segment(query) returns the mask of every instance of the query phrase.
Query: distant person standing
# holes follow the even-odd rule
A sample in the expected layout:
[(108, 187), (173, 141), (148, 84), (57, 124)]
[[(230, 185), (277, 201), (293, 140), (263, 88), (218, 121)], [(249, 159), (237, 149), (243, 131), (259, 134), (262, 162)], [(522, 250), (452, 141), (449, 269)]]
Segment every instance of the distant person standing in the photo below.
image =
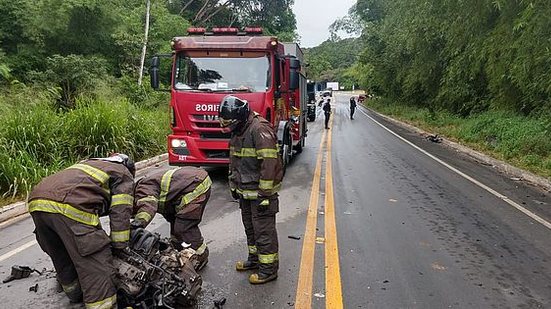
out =
[(330, 105), (331, 99), (328, 98), (323, 107), (323, 109), (325, 117), (325, 129), (329, 129), (328, 125), (330, 117), (331, 111), (331, 103)]
[(350, 99), (350, 119), (352, 120), (354, 119), (353, 116), (354, 115), (357, 104), (355, 99), (356, 98), (352, 97)]

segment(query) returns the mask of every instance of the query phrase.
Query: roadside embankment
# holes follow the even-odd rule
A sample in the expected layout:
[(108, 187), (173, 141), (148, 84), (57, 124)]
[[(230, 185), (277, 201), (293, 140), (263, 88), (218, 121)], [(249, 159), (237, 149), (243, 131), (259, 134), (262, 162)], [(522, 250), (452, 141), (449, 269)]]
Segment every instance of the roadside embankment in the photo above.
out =
[(381, 99), (365, 102), (366, 107), (381, 114), (389, 119), (423, 135), (438, 135), (444, 138), (443, 143), (459, 151), (467, 154), (484, 164), (488, 164), (509, 175), (526, 180), (551, 192), (551, 118), (541, 117), (526, 117), (504, 112), (490, 111), (463, 118), (444, 112), (431, 113), (428, 109), (390, 103)]

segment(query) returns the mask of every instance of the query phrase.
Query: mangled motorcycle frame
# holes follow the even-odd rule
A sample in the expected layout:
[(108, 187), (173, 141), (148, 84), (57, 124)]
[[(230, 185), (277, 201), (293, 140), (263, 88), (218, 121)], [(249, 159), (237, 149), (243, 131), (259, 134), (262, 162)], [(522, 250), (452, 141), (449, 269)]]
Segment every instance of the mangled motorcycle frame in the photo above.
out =
[(130, 306), (136, 309), (165, 308), (191, 308), (196, 306), (198, 295), (201, 289), (202, 279), (195, 271), (189, 255), (184, 251), (180, 252), (173, 248), (168, 239), (161, 239), (159, 235), (150, 232), (144, 229), (137, 229), (132, 231), (131, 236), (129, 250), (114, 258), (114, 265), (117, 270), (118, 306)]

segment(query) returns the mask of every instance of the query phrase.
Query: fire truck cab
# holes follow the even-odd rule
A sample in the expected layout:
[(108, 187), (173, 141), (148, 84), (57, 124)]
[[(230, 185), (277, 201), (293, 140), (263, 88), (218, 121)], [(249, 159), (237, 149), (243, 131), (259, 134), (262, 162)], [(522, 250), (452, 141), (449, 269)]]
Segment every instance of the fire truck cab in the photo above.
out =
[[(236, 28), (213, 28), (211, 32), (203, 28), (189, 28), (188, 36), (176, 37), (171, 41), (172, 51), (171, 97), (170, 106), (172, 131), (168, 138), (169, 164), (174, 165), (227, 165), (229, 161), (229, 141), (230, 135), (222, 132), (218, 119), (218, 108), (221, 101), (226, 95), (231, 94), (249, 102), (250, 108), (272, 123), (277, 134), (284, 164), (286, 165), (294, 154), (300, 153), (304, 145), (307, 130), (306, 123), (307, 104), (306, 79), (302, 71), (303, 55), (297, 43), (280, 43), (276, 37), (262, 36), (262, 28), (246, 28), (241, 31)], [(159, 55), (152, 58), (150, 70), (151, 84), (154, 89), (159, 89)]]

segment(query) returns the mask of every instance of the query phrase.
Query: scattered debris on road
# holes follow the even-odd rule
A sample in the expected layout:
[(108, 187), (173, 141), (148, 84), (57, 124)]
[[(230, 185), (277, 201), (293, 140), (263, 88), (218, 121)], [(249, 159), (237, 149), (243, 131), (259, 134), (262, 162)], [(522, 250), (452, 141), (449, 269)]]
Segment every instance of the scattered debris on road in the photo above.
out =
[(32, 272), (37, 272), (40, 276), (41, 274), (42, 273), (35, 269), (30, 268), (29, 266), (25, 266), (13, 265), (11, 269), (11, 273), (9, 277), (6, 278), (1, 282), (6, 283), (15, 280), (29, 277)]
[(288, 238), (296, 240), (300, 240), (302, 238), (300, 236), (288, 235)]
[(29, 292), (35, 292), (35, 294), (38, 290), (38, 283), (37, 283), (33, 286), (29, 287)]
[(442, 142), (442, 138), (437, 135), (429, 135), (425, 138), (428, 140), (435, 143), (440, 143)]
[(226, 302), (226, 298), (222, 298), (218, 300), (214, 300), (214, 308), (217, 309), (222, 309)]
[(326, 296), (322, 293), (315, 293), (314, 296), (318, 298), (323, 298)]
[(316, 243), (321, 244), (323, 244), (325, 242), (325, 238), (323, 237), (316, 237)]

